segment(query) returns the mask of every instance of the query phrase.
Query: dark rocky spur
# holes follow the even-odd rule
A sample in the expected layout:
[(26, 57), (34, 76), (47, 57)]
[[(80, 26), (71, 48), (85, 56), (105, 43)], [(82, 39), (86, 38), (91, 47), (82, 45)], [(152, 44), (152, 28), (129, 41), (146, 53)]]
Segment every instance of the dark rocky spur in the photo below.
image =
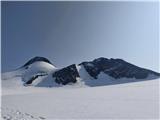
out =
[(55, 82), (59, 84), (65, 85), (69, 83), (76, 83), (77, 81), (77, 79), (75, 78), (80, 77), (75, 64), (73, 64), (69, 66), (61, 69), (58, 71), (57, 70), (54, 74), (53, 72), (53, 76), (52, 74), (53, 78), (55, 77)]

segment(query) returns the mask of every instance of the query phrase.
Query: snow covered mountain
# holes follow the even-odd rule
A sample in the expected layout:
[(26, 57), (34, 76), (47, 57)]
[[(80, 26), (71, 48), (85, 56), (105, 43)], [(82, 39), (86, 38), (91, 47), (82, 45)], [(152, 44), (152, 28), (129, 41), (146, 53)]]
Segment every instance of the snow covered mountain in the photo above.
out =
[(112, 59), (114, 58), (109, 59), (101, 57), (92, 61), (87, 62), (83, 62), (77, 65), (75, 64), (60, 69), (56, 67), (47, 59), (43, 57), (34, 57), (21, 67), (18, 69), (14, 71), (8, 72), (2, 74), (2, 87), (8, 85), (8, 81), (10, 84), (14, 84), (15, 86), (20, 85), (29, 86), (27, 85), (42, 87), (50, 87), (66, 85), (71, 84), (89, 86), (100, 86), (112, 84), (117, 84), (122, 83), (139, 81), (155, 79), (159, 77), (160, 77), (160, 74), (150, 70), (142, 68), (139, 67), (129, 63), (121, 59)]
[[(83, 62), (79, 64), (73, 64), (63, 68), (58, 68), (53, 65), (48, 59), (41, 57), (35, 57), (21, 67), (13, 71), (4, 73), (2, 75), (2, 103), (1, 112), (2, 120), (38, 120), (69, 119), (159, 119), (159, 80), (160, 74), (146, 69), (144, 69), (136, 66), (119, 59), (113, 59), (99, 58), (89, 62)], [(86, 87), (88, 86), (102, 86), (100, 87)], [(131, 82), (127, 84), (119, 84), (122, 83), (126, 83)], [(134, 82), (136, 81), (144, 81), (142, 82)], [(118, 84), (116, 85), (110, 85), (111, 84)], [(47, 87), (52, 87), (51, 89)]]

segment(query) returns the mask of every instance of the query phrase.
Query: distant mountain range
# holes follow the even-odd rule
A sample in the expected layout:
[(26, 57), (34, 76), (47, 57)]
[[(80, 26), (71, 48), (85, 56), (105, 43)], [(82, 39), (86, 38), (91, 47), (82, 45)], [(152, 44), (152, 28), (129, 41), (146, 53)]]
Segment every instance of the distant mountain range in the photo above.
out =
[(31, 85), (32, 86), (50, 87), (74, 84), (76, 85), (93, 86), (97, 86), (115, 84), (125, 83), (132, 82), (147, 80), (155, 79), (160, 77), (160, 73), (155, 72), (147, 69), (142, 68), (127, 62), (121, 59), (112, 59), (114, 58), (108, 59), (103, 57), (95, 59), (96, 60), (90, 61), (86, 61), (79, 64), (73, 64), (69, 66), (60, 69), (54, 66), (47, 58), (41, 57), (34, 57), (18, 69), (14, 71), (8, 72), (2, 74), (2, 80), (6, 80), (20, 78), (20, 79), (25, 86)]

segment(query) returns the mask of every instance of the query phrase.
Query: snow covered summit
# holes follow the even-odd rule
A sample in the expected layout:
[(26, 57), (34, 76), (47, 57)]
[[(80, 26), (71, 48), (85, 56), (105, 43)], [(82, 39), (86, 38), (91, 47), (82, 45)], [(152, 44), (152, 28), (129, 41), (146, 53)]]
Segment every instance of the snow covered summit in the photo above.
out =
[(31, 59), (21, 67), (25, 67), (29, 65), (39, 61), (40, 62), (45, 62), (50, 64), (53, 65), (47, 58), (36, 56), (38, 57), (35, 57)]

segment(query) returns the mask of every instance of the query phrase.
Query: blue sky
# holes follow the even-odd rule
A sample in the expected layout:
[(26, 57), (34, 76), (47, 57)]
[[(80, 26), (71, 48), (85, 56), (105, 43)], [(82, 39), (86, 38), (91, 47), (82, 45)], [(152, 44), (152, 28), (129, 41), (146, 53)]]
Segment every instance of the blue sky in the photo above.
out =
[(61, 67), (69, 65), (73, 63), (79, 63), (83, 61), (92, 60), (99, 57), (114, 58), (121, 58), (136, 65), (156, 71), (159, 69), (158, 59), (159, 53), (159, 31), (158, 27), (159, 23), (158, 15), (159, 15), (158, 7), (158, 2), (110, 2), (112, 1), (104, 2), (26, 2), (23, 1), (19, 2), (2, 2), (2, 46), (2, 71), (9, 71), (17, 68), (21, 66), (31, 58), (37, 56), (42, 56), (47, 58), (53, 62), (57, 67)]

